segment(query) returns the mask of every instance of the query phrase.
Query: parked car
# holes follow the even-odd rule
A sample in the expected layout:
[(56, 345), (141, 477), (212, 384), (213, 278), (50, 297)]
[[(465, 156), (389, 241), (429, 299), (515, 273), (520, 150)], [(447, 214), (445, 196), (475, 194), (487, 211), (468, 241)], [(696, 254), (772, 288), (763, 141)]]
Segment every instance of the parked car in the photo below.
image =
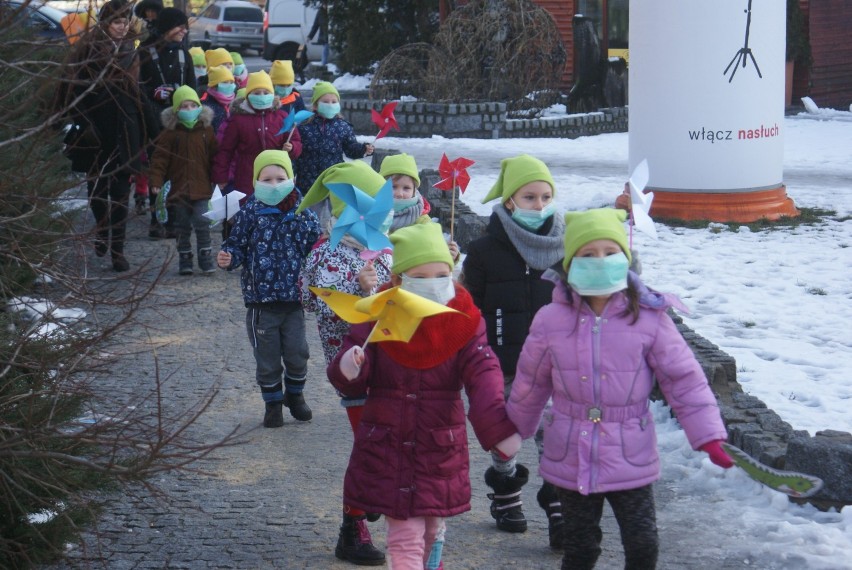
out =
[(261, 54), (264, 58), (270, 61), (280, 59), (296, 60), (297, 53), (300, 45), (304, 45), (307, 51), (307, 59), (314, 61), (321, 59), (323, 46), (307, 40), (308, 35), (314, 22), (317, 10), (311, 7), (306, 7), (301, 0), (266, 0), (264, 16), (263, 50)]
[(198, 17), (190, 20), (189, 31), (190, 44), (200, 46), (205, 49), (223, 47), (234, 50), (241, 49), (253, 49), (261, 52), (263, 45), (263, 10), (253, 3), (241, 0), (215, 0), (204, 8)]
[(66, 16), (65, 12), (36, 1), (16, 0), (0, 0), (0, 19), (14, 18), (25, 26), (34, 29), (39, 37), (49, 41), (66, 42), (67, 38), (61, 24), (62, 18)]

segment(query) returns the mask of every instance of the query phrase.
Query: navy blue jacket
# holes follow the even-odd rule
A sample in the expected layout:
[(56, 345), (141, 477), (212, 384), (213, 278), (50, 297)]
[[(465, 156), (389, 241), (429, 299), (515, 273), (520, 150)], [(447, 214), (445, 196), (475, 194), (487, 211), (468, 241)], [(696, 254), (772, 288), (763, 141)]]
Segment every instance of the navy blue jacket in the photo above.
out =
[(319, 223), (316, 214), (309, 210), (295, 214), (301, 199), (296, 200), (291, 209), (281, 213), (278, 207), (271, 207), (258, 201), (252, 196), (234, 217), (230, 235), (221, 248), (233, 256), (228, 271), (242, 266), (241, 283), (245, 305), (249, 307), (263, 304), (301, 301), (298, 279), (305, 258), (320, 235)]
[(352, 124), (339, 117), (329, 120), (316, 116), (301, 124), (298, 128), (302, 141), (302, 153), (295, 162), (295, 166), (299, 187), (308, 191), (321, 173), (328, 168), (344, 161), (344, 154), (351, 159), (363, 158), (366, 151), (366, 145), (357, 141)]

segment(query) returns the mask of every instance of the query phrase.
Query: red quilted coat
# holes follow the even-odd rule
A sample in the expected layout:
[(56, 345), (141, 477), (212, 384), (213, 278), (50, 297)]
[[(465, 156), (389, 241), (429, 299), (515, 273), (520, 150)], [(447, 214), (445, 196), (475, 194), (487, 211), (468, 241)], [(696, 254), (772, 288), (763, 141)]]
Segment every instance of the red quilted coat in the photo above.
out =
[(456, 296), (448, 305), (464, 314), (442, 314), (424, 319), (410, 342), (375, 342), (367, 345), (365, 362), (358, 377), (350, 383), (339, 371), (339, 360), (352, 345), (363, 345), (373, 323), (353, 326), (336, 358), (328, 367), (328, 375), (335, 387), (347, 396), (369, 393), (361, 421), (356, 430), (354, 446), (344, 481), (344, 502), (354, 507), (400, 519), (423, 516), (451, 516), (470, 510), (469, 456), (462, 388), (466, 392), (469, 403), (468, 417), (483, 449), (488, 450), (517, 431), (506, 415), (503, 393), (503, 378), (499, 363), (487, 343), (484, 322), (466, 289), (456, 284)]

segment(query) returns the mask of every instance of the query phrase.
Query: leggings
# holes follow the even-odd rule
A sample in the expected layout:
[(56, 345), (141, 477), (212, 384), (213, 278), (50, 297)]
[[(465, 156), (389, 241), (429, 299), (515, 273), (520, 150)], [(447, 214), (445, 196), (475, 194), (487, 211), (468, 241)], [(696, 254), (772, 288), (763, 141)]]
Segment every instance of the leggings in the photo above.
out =
[(424, 566), (428, 560), (437, 534), (442, 527), (443, 517), (415, 517), (403, 520), (385, 516), (387, 527), (388, 569), (393, 570), (423, 570)]

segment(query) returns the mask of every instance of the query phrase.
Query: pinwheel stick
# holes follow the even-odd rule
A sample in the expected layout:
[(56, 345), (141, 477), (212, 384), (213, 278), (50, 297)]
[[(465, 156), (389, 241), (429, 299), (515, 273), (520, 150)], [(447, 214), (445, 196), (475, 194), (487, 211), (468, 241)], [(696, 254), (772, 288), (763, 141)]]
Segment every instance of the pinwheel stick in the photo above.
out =
[(289, 132), (288, 136), (286, 140), (287, 143), (290, 143), (292, 137), (296, 129), (296, 128), (295, 124), (294, 126)]
[(457, 186), (455, 184), (455, 179), (454, 184), (452, 190), (451, 208), (450, 225), (450, 240), (453, 241), (454, 239), (454, 228), (455, 212), (456, 190)]
[(378, 326), (378, 322), (377, 320), (370, 332), (364, 343), (361, 347), (362, 350), (364, 350), (371, 339)]

